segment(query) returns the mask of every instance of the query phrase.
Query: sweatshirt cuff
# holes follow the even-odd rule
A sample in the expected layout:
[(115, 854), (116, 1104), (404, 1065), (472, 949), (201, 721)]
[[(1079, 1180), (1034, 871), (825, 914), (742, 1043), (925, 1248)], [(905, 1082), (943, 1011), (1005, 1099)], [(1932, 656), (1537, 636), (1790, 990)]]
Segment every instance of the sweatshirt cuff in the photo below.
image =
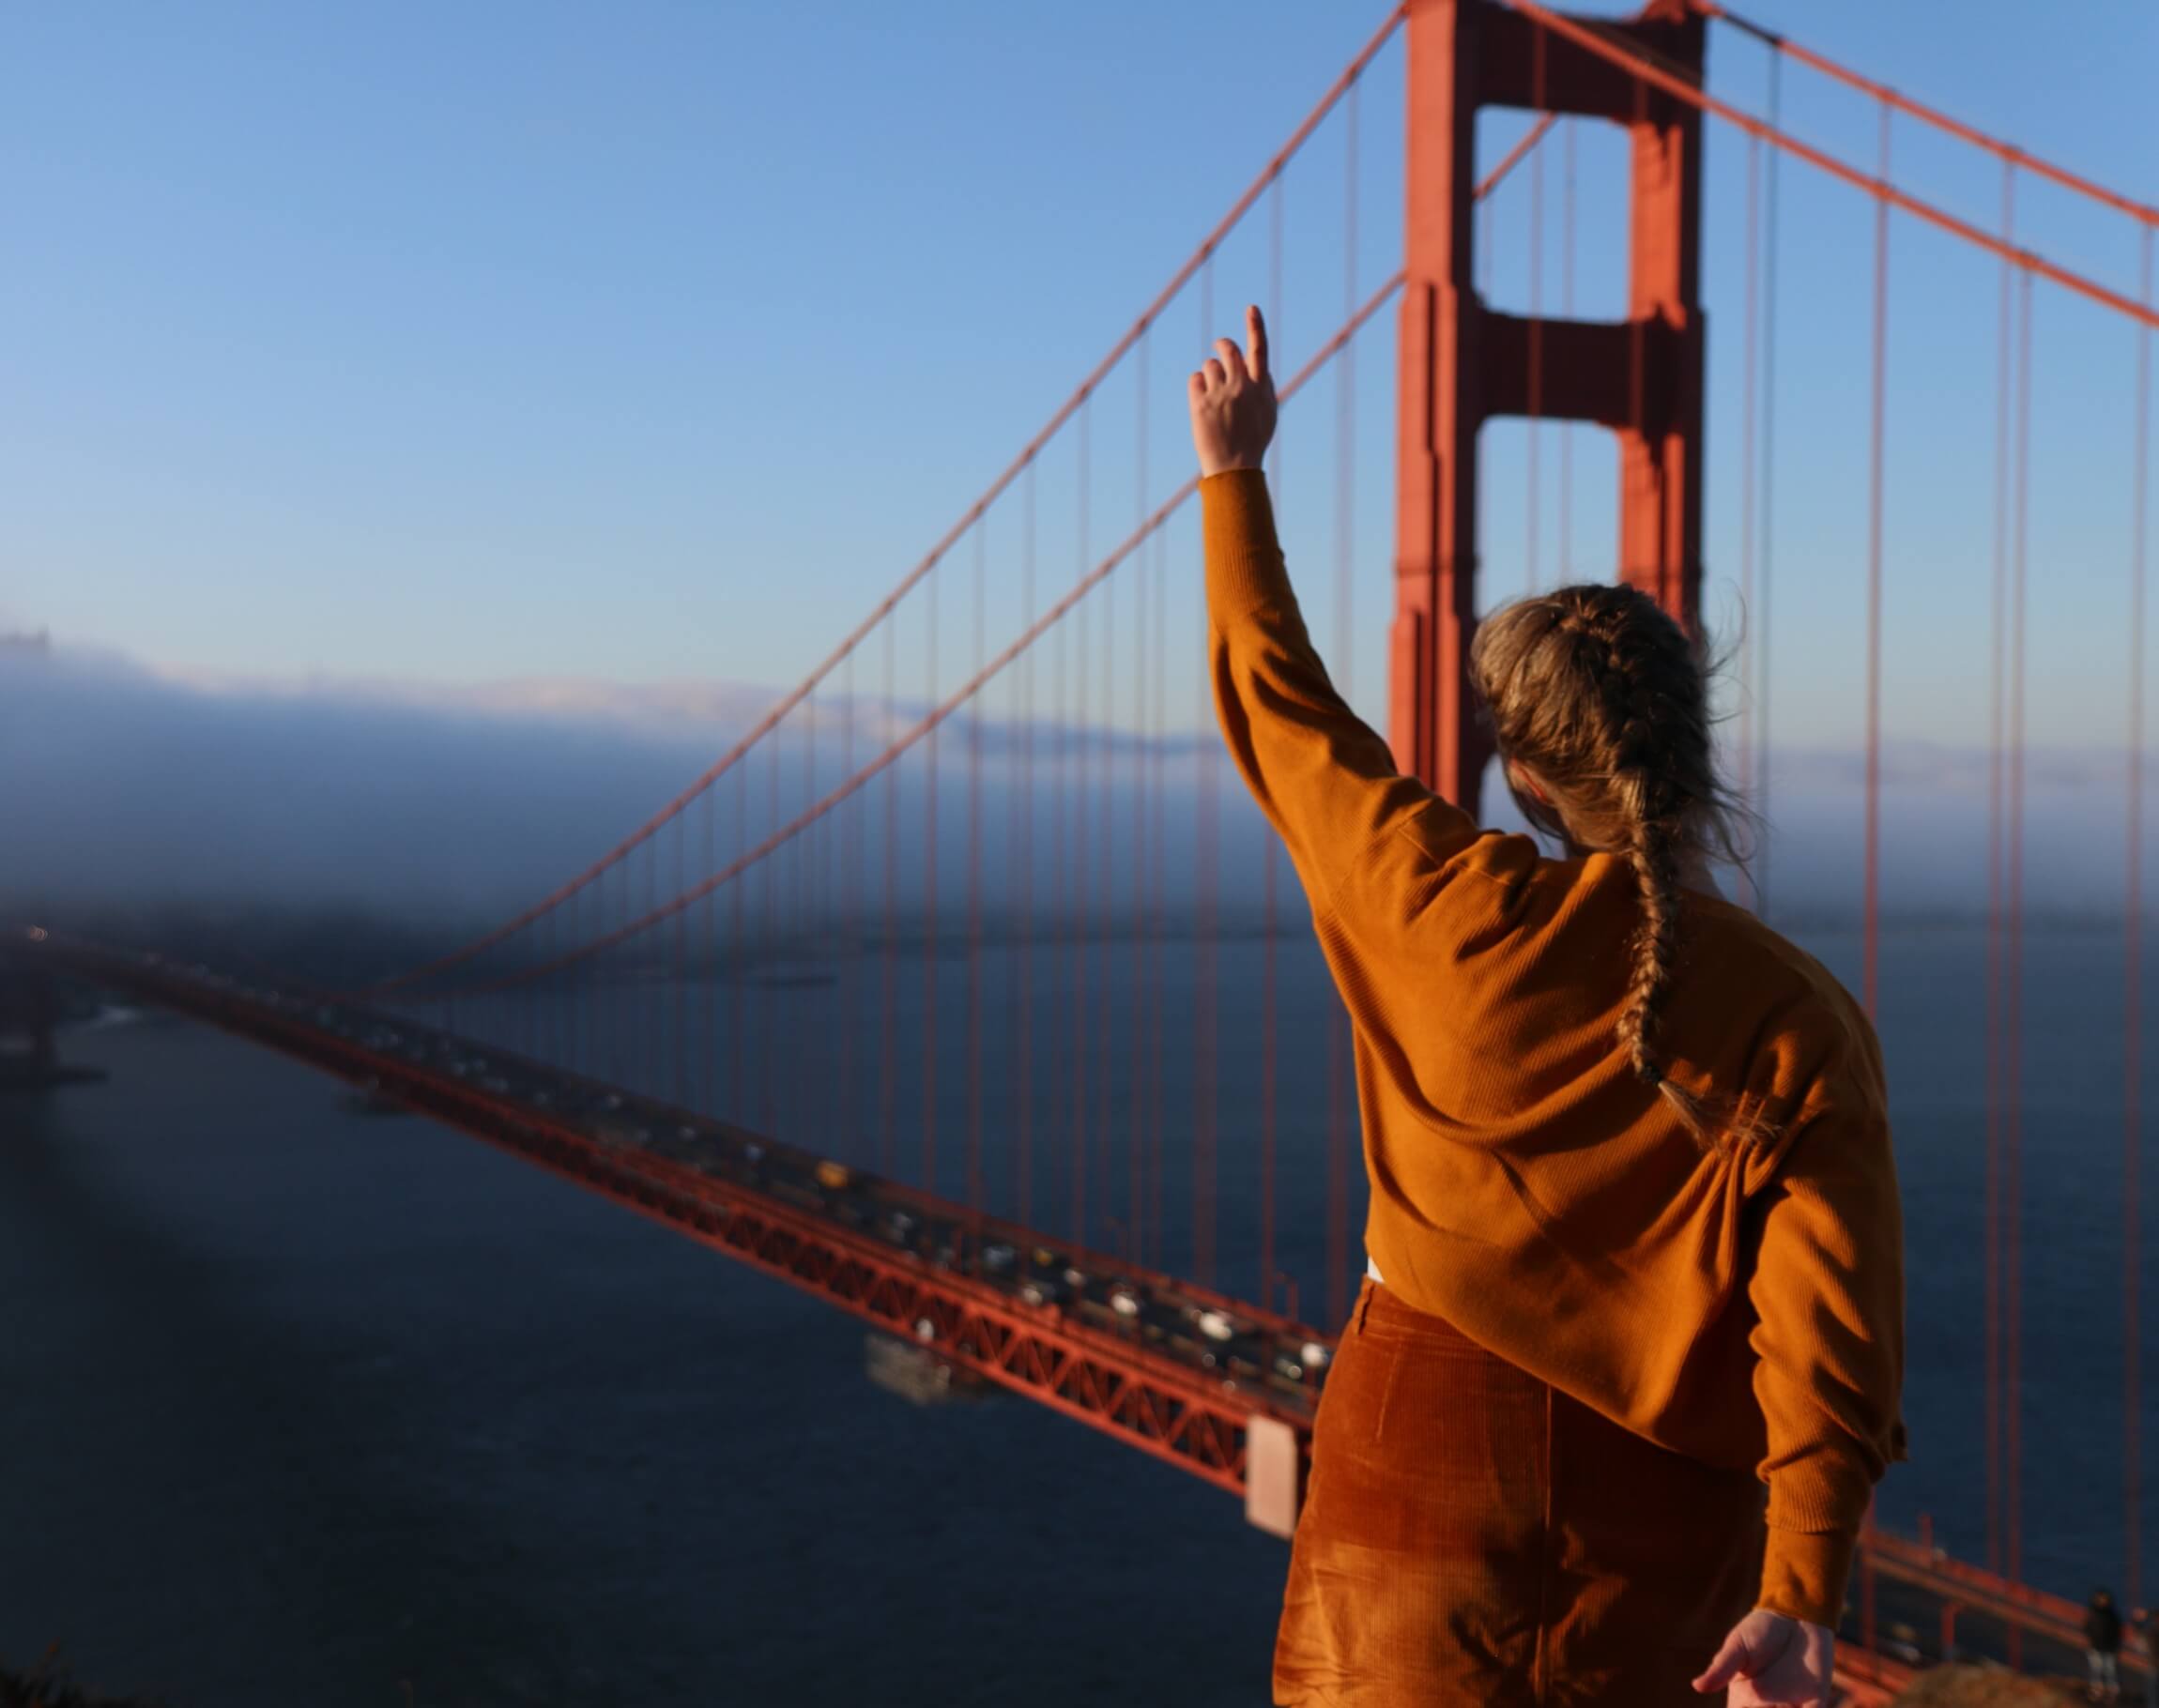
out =
[(1755, 1606), (1836, 1630), (1843, 1612), (1845, 1587), (1857, 1539), (1850, 1532), (1808, 1533), (1769, 1528), (1761, 1588)]
[(1290, 587), (1276, 531), (1264, 473), (1257, 469), (1233, 469), (1203, 478), (1200, 484), (1208, 604), (1217, 624), (1289, 597)]

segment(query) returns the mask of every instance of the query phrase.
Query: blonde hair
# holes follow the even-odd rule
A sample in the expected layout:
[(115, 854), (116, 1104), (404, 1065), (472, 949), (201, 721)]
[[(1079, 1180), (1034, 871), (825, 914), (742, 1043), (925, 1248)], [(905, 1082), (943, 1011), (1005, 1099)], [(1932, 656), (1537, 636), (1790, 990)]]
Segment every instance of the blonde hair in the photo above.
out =
[(1657, 1046), (1662, 1004), (1674, 980), (1682, 922), (1681, 862), (1696, 850), (1737, 862), (1744, 856), (1739, 828), (1751, 816), (1716, 774), (1707, 692), (1712, 667), (1702, 648), (1647, 593), (1625, 585), (1576, 585), (1517, 601), (1483, 618), (1471, 644), (1470, 673), (1502, 757), (1532, 771), (1550, 797), (1549, 804), (1508, 784), (1530, 823), (1574, 845), (1625, 855), (1633, 868), (1640, 898), (1640, 923), (1631, 941), (1631, 978), (1617, 1030), (1638, 1078), (1658, 1090), (1699, 1144), (1711, 1148), (1722, 1132), (1736, 1139), (1759, 1136), (1732, 1100), (1701, 1096), (1668, 1080)]

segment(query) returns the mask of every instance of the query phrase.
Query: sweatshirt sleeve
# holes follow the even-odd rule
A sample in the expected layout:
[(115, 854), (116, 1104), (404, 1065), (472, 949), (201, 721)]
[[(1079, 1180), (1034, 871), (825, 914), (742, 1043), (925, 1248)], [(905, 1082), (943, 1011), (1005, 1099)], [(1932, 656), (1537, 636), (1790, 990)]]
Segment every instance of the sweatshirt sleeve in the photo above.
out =
[(1428, 856), (1468, 845), (1478, 834), (1474, 821), (1397, 770), (1387, 744), (1352, 711), (1335, 690), (1309, 638), (1278, 541), (1264, 475), (1259, 470), (1233, 470), (1208, 477), (1201, 484), (1213, 689), (1224, 740), (1245, 781), (1286, 846), (1314, 907), (1339, 913), (1351, 907), (1352, 877), (1385, 834), (1421, 814), (1427, 825), (1420, 841)]
[(1869, 1119), (1825, 1112), (1797, 1136), (1771, 1184), (1750, 1294), (1759, 1319), (1751, 1338), (1757, 1356), (1753, 1386), (1767, 1426), (1767, 1454), (1758, 1470), (1769, 1489), (1765, 1562), (1758, 1606), (1834, 1628), (1840, 1618), (1849, 1570), (1874, 1487), (1891, 1463), (1907, 1457), (1900, 1404), (1904, 1362), (1904, 1289), (1901, 1208), (1887, 1123), (1877, 1106)]

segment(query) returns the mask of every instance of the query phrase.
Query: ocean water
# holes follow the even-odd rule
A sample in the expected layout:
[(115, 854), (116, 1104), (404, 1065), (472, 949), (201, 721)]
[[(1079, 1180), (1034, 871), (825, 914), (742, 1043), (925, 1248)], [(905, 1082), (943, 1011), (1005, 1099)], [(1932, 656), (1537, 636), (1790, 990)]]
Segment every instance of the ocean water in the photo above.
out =
[[(111, 1071), (109, 1083), (0, 1106), (0, 1659), (19, 1663), (62, 1639), (86, 1680), (197, 1705), (593, 1703), (1262, 1702), (1285, 1547), (1246, 1527), (1234, 1500), (1021, 1400), (917, 1409), (868, 1384), (855, 1322), (479, 1142), (421, 1121), (353, 1114), (325, 1077), (199, 1026), (156, 1020), (71, 1035), (68, 1053)], [(1275, 958), (1277, 1261), (1315, 1319), (1349, 1284), (1326, 1242), (1329, 999), (1308, 941), (1225, 943), (1214, 968), (1214, 1075), (1195, 1069), (1205, 1027), (1195, 956), (1101, 944), (884, 953), (831, 944), (712, 980), (633, 982), (459, 1014), (460, 1027), (569, 1055), (585, 1066), (966, 1196), (972, 1133), (984, 1200), (1049, 1228), (1188, 1272), (1207, 1251), (1227, 1291), (1257, 1293), (1266, 959)], [(2123, 1548), (2121, 943), (2118, 933), (2033, 929), (2025, 949), (2023, 1546), (2028, 1577), (2070, 1594), (2119, 1579)], [(1983, 1559), (1986, 1543), (1982, 1422), (1985, 939), (1969, 926), (1893, 931), (1885, 942), (1882, 1009), (1906, 1215), (1912, 1459), (1883, 1485), (1883, 1520), (1906, 1528), (1924, 1510), (1955, 1552)], [(1795, 933), (1856, 986), (1856, 937)], [(1199, 1192), (1192, 1134), (1214, 1112), (1213, 1188)], [(2159, 1356), (2146, 1357), (2144, 1417), (2159, 1417)]]

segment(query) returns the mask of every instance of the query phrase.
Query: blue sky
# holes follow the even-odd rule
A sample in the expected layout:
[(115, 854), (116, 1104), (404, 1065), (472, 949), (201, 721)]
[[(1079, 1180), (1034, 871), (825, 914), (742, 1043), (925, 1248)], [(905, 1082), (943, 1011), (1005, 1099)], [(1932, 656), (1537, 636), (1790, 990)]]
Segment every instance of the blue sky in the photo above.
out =
[[(513, 5), (10, 8), (0, 113), (0, 626), (28, 625), (196, 676), (789, 680), (914, 560), (1124, 328), (1377, 23), (1380, 8), (1187, 1), (1057, 8), (942, 1), (933, 8)], [(1888, 709), (1893, 730), (1953, 740), (1983, 707), (1996, 269), (1900, 220), (1893, 232)], [(1839, 740), (1856, 731), (1871, 215), (1859, 198), (1785, 167), (1776, 704), (1780, 728)], [(2159, 60), (2159, 13), (2127, 0), (2080, 5), (2076, 29), (2036, 29), (2027, 8), (1961, 8), (1953, 39), (1936, 7), (1755, 0), (1762, 18), (2028, 146), (2159, 201), (2148, 69)], [(2031, 647), (2035, 733), (2069, 740), (2119, 729), (2127, 502), (2128, 333), (2040, 287)], [(1190, 296), (1150, 341), (1146, 458), (1129, 369), (1098, 400), (1087, 536), (1096, 553), (1187, 460), (1176, 384), (1199, 337)], [(1728, 618), (1736, 581), (1741, 147), (1722, 132), (1710, 141), (1706, 286), (1712, 313), (1711, 607)], [(1392, 316), (1358, 350), (1352, 675), (1368, 706), (1380, 690), (1390, 520)], [(1283, 355), (1292, 360), (1341, 313), (1344, 159), (1338, 123), (1289, 178)], [(1361, 94), (1357, 277), (1376, 283), (1400, 250), (1400, 43)], [(1300, 563), (1332, 569), (1333, 406), (1326, 381), (1285, 428), (1284, 515)], [(1580, 156), (1582, 311), (1606, 308), (1616, 272), (1616, 142), (1585, 134)], [(1502, 425), (1487, 447), (1487, 558), (1494, 592), (1521, 572), (1525, 435)], [(2133, 289), (2134, 250), (2123, 231), (2033, 193), (2026, 205), (2041, 245)], [(1997, 175), (1899, 129), (1898, 175), (1983, 221), (1993, 219)], [(1080, 564), (1069, 445), (1044, 461), (1039, 588), (1062, 586)], [(1791, 72), (1784, 109), (1798, 128), (1847, 154), (1872, 154), (1872, 114)], [(1602, 573), (1611, 452), (1590, 434), (1575, 449), (1576, 572)], [(1218, 263), (1216, 315), (1267, 291), (1264, 206)], [(1524, 297), (1527, 175), (1495, 205), (1495, 297)], [(991, 521), (989, 641), (1017, 622), (1019, 523), (1010, 509)], [(1712, 77), (1751, 105), (1763, 88), (1759, 52), (1720, 36)], [(940, 631), (942, 682), (972, 650), (960, 591), (946, 590)], [(1188, 528), (1170, 543), (1173, 577), (1190, 558)], [(1520, 121), (1500, 114), (1484, 135), (1502, 147)]]

